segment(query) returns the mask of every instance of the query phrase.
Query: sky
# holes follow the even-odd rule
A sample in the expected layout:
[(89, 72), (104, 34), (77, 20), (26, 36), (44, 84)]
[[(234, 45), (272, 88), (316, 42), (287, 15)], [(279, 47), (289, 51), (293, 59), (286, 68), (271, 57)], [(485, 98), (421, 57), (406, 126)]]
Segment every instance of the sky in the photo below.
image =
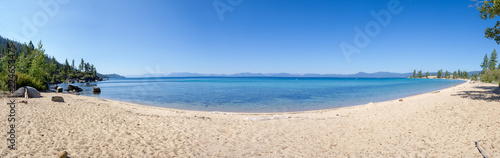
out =
[(359, 72), (377, 72), (381, 71), (402, 73), (413, 72), (414, 69), (435, 72), (440, 69), (454, 71), (458, 69), (470, 71), (480, 70), (479, 66), (485, 54), (499, 48), (495, 41), (484, 38), (484, 28), (493, 27), (497, 19), (484, 20), (479, 17), (479, 11), (469, 5), (474, 3), (469, 0), (318, 0), (311, 1), (301, 0), (150, 0), (140, 1), (132, 0), (110, 1), (87, 0), (83, 1), (69, 0), (2, 0), (0, 14), (0, 35), (22, 43), (32, 41), (36, 43), (41, 40), (48, 55), (53, 56), (60, 62), (74, 59), (77, 65), (81, 58), (97, 67), (98, 73), (116, 73), (127, 76), (154, 73), (186, 72), (212, 74), (231, 74), (244, 72), (261, 73), (290, 73), (351, 74)]

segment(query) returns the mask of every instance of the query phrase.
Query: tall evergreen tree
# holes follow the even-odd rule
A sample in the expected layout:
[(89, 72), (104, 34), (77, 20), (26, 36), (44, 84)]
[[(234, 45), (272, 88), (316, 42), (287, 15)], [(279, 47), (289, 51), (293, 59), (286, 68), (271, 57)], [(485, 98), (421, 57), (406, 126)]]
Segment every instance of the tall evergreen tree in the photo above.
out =
[(68, 61), (66, 58), (65, 63), (63, 67), (63, 71), (66, 73), (70, 72), (69, 71), (69, 66), (70, 66)]
[(76, 69), (75, 65), (75, 61), (73, 58), (71, 68), (71, 72), (72, 72)]
[(487, 69), (489, 66), (489, 59), (486, 53), (483, 59), (483, 61), (480, 66), (481, 67), (483, 71)]
[(491, 55), (490, 57), (489, 64), (489, 69), (492, 70), (496, 69), (496, 65), (498, 61), (497, 58), (497, 53), (495, 49), (494, 50)]
[(414, 70), (412, 77), (412, 78), (416, 78), (416, 70)]

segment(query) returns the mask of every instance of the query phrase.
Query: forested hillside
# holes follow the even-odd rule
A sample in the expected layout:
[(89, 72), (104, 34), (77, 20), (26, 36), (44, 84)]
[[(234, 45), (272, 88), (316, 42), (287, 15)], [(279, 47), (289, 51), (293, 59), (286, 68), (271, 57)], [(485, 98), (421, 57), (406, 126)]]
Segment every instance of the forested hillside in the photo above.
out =
[(39, 90), (43, 90), (47, 89), (50, 83), (75, 82), (89, 82), (103, 80), (97, 75), (97, 71), (94, 65), (87, 62), (82, 59), (78, 62), (78, 66), (75, 65), (75, 59), (71, 60), (71, 63), (67, 60), (63, 63), (58, 62), (53, 56), (49, 56), (46, 52), (41, 41), (36, 46), (30, 41), (27, 45), (26, 43), (22, 44), (18, 42), (7, 39), (0, 36), (0, 90), (7, 90), (8, 86), (7, 84), (9, 79), (8, 76), (8, 53), (9, 48), (14, 47), (13, 49), (16, 54), (15, 66), (17, 87), (28, 86), (32, 86)]

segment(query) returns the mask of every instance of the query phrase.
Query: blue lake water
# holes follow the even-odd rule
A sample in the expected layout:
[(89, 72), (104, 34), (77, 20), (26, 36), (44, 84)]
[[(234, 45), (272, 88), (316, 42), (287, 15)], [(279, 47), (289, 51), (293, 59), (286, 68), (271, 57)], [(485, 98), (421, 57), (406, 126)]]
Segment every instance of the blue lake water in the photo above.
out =
[[(85, 90), (79, 94), (83, 95), (155, 106), (188, 110), (209, 111), (240, 112), (283, 112), (317, 110), (365, 104), (371, 102), (378, 102), (401, 98), (413, 95), (438, 90), (465, 82), (458, 80), (395, 78), (391, 79), (341, 78), (271, 78), (265, 77), (243, 78), (191, 77), (185, 78), (137, 78), (115, 79), (93, 83), (86, 85), (80, 83), (74, 84)], [(102, 92), (98, 94), (92, 94), (92, 86), (99, 86)], [(66, 90), (68, 84), (58, 84)]]

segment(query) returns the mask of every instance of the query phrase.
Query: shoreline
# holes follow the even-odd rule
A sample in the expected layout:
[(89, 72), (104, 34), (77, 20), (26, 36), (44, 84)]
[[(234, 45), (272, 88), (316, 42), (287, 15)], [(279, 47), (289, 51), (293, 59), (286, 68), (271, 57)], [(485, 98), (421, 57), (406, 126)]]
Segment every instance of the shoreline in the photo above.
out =
[[(134, 102), (123, 101), (111, 99), (106, 99), (107, 100), (111, 100), (126, 103), (135, 104), (143, 106), (152, 107), (164, 108), (174, 110), (188, 111), (203, 112), (207, 112), (214, 113), (212, 112), (221, 113), (228, 113), (249, 114), (272, 114), (291, 113), (310, 112), (315, 111), (319, 111), (333, 109), (346, 108), (356, 106), (360, 106), (372, 103), (379, 103), (397, 100), (399, 100), (398, 98), (405, 98), (424, 94), (433, 92), (434, 91), (438, 91), (457, 86), (467, 83), (471, 80), (461, 79), (448, 79), (451, 80), (458, 80), (465, 81), (464, 83), (460, 83), (456, 85), (426, 92), (414, 94), (407, 96), (401, 97), (395, 98), (397, 99), (380, 99), (383, 101), (373, 101), (368, 103), (343, 106), (324, 109), (309, 110), (301, 111), (276, 112), (245, 112), (225, 111), (217, 111), (201, 110), (181, 109), (167, 107), (159, 106), (155, 104), (151, 104)], [(92, 97), (93, 98), (104, 99), (106, 98), (95, 97), (97, 96), (91, 96), (81, 95), (80, 96)], [(65, 94), (69, 94), (71, 93), (67, 93), (43, 92), (46, 93)]]
[[(479, 153), (473, 142), (481, 139), (480, 145), (489, 157), (500, 157), (500, 109), (500, 97), (498, 85), (482, 83), (471, 84), (465, 83), (439, 90), (439, 93), (429, 92), (402, 98), (403, 102), (395, 100), (345, 107), (311, 111), (276, 113), (231, 113), (182, 110), (149, 106), (131, 103), (70, 94), (42, 93), (43, 98), (16, 98), (16, 120), (16, 133), (18, 150), (12, 151), (5, 145), (0, 152), (0, 157), (52, 157), (63, 151), (67, 151), (70, 157), (249, 157), (328, 157), (336, 156), (343, 157), (413, 157), (479, 157)], [(8, 106), (0, 106), (0, 117), (7, 118)], [(66, 102), (51, 102), (51, 96), (62, 96)], [(8, 131), (7, 121), (0, 121), (0, 130)], [(5, 98), (0, 98), (4, 105), (9, 101)], [(3, 132), (2, 137), (7, 138), (7, 133)], [(26, 100), (27, 104), (18, 102)]]

